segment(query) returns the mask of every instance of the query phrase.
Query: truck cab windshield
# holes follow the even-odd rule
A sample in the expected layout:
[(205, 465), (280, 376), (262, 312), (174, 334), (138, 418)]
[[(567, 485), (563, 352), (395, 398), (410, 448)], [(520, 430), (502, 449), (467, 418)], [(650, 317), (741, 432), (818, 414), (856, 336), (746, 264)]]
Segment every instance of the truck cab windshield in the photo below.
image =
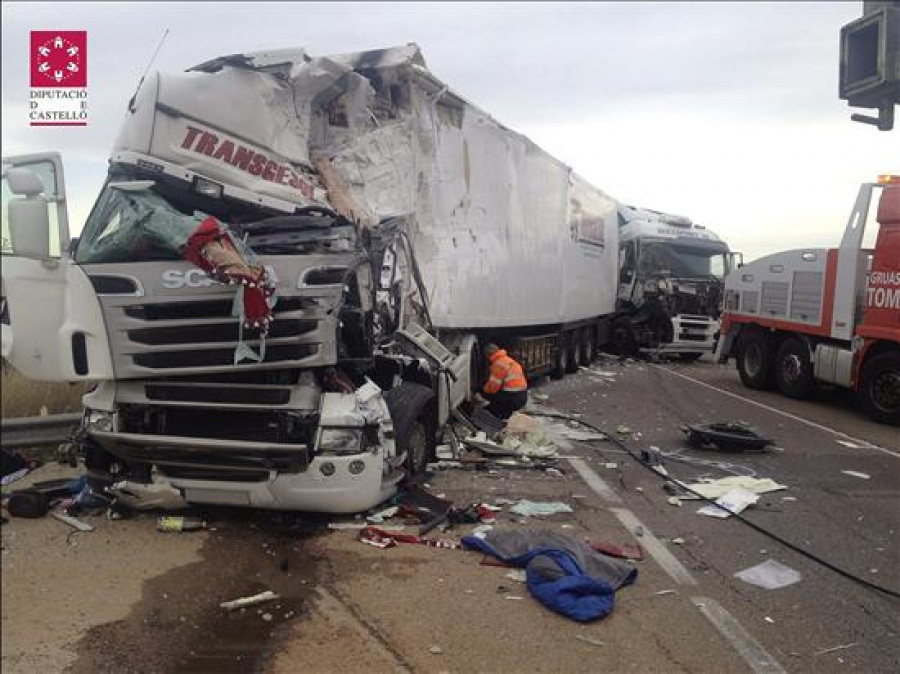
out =
[(315, 214), (277, 215), (244, 204), (205, 197), (192, 192), (188, 188), (157, 181), (138, 181), (130, 171), (112, 175), (99, 197), (85, 225), (75, 253), (75, 260), (80, 263), (108, 263), (181, 259), (185, 243), (203, 220), (212, 215), (260, 254), (302, 254), (306, 252), (344, 252), (354, 247), (354, 228), (325, 209), (317, 210)]
[(710, 278), (723, 279), (727, 271), (727, 252), (716, 248), (696, 247), (665, 242), (649, 242), (642, 245), (639, 268), (641, 275), (663, 275), (674, 278), (686, 279), (693, 278)]

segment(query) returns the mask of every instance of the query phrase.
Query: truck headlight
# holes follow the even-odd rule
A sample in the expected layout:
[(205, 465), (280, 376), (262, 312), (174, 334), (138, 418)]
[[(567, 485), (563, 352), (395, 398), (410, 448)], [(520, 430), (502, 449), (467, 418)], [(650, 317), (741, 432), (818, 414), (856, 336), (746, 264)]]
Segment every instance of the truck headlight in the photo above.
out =
[(362, 429), (356, 428), (327, 428), (320, 431), (319, 439), (317, 449), (320, 454), (332, 454), (336, 455), (357, 454), (364, 451), (364, 435)]
[(90, 410), (87, 415), (87, 426), (89, 430), (108, 431), (113, 430), (113, 413), (96, 410)]

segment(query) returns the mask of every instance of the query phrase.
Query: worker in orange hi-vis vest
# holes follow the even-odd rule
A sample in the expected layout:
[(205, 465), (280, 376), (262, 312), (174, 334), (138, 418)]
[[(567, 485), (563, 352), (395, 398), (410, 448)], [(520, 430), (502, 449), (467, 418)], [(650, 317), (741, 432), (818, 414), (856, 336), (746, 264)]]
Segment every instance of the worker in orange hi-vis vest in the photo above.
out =
[(507, 419), (513, 412), (524, 407), (527, 402), (527, 383), (522, 366), (512, 358), (502, 349), (495, 344), (490, 343), (485, 346), (485, 355), (490, 365), (490, 377), (483, 387), (483, 396), (488, 402), (487, 411), (502, 419)]

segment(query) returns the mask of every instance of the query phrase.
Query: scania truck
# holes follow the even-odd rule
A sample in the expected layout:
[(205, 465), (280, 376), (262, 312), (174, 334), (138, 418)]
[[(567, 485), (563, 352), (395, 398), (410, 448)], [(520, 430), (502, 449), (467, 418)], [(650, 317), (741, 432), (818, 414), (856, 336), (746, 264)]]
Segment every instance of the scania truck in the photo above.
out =
[(299, 49), (227, 55), (178, 73), (153, 73), (141, 82), (128, 104), (103, 187), (77, 238), (70, 237), (61, 157), (51, 152), (3, 159), (4, 230), (2, 355), (27, 378), (48, 381), (94, 382), (85, 399), (80, 442), (90, 479), (99, 486), (122, 480), (169, 485), (190, 502), (329, 512), (359, 512), (389, 497), (403, 478), (423, 472), (442, 424), (479, 387), (484, 340), (510, 347), (534, 374), (564, 372), (588, 361), (607, 338), (616, 300), (618, 234), (615, 200), (451, 90), (428, 70), (416, 45), (316, 58)]

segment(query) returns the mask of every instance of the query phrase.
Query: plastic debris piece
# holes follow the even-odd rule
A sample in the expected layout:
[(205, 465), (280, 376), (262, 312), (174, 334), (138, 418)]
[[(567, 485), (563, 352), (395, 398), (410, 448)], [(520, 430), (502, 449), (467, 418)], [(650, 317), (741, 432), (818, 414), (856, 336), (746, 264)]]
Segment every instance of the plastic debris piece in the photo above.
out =
[(366, 517), (366, 521), (373, 523), (381, 523), (397, 514), (400, 506), (391, 506)]
[(676, 537), (671, 540), (672, 543), (676, 545), (683, 545), (685, 542), (684, 538)]
[(764, 437), (748, 425), (741, 423), (703, 423), (683, 426), (682, 430), (686, 435), (689, 443), (697, 448), (740, 451), (747, 450), (760, 450), (774, 443), (772, 439)]
[(51, 516), (79, 531), (84, 532), (89, 532), (94, 530), (94, 527), (77, 519), (58, 512), (52, 512)]
[(148, 510), (152, 509), (175, 510), (186, 508), (187, 504), (180, 491), (165, 482), (145, 484), (126, 481), (121, 481), (112, 485), (107, 491), (116, 498), (117, 502), (135, 510)]
[(206, 522), (199, 518), (175, 516), (169, 517), (164, 516), (157, 519), (157, 531), (168, 533), (200, 530), (206, 528)]
[(755, 478), (743, 476), (730, 476), (705, 482), (688, 483), (684, 485), (689, 489), (708, 499), (716, 499), (722, 496), (735, 487), (739, 487), (747, 491), (758, 494), (788, 489), (786, 485), (780, 484), (769, 478)]
[(604, 642), (580, 634), (576, 634), (575, 638), (586, 643), (590, 644), (594, 646), (601, 647), (605, 646)]
[(682, 503), (680, 499), (674, 496), (667, 498), (667, 502), (671, 505), (678, 507), (682, 507)]
[(436, 655), (443, 654), (443, 650), (440, 646), (436, 645), (432, 645), (429, 649), (429, 653)]
[(255, 595), (248, 596), (220, 603), (220, 608), (228, 610), (234, 610), (280, 598), (279, 595), (271, 590), (267, 590)]
[(654, 593), (655, 596), (661, 596), (672, 595), (677, 594), (677, 591), (672, 589), (668, 589), (666, 590), (662, 590)]
[(822, 655), (834, 652), (851, 648), (856, 646), (860, 644), (860, 642), (852, 642), (847, 644), (843, 644), (815, 652), (814, 655)]
[(631, 431), (629, 427), (622, 425), (621, 425), (616, 428), (616, 432), (621, 435), (626, 435), (630, 433)]
[(618, 468), (618, 463), (614, 462), (607, 462), (603, 464), (605, 468), (610, 469), (614, 469)]
[(739, 487), (730, 490), (716, 500), (715, 505), (710, 504), (701, 508), (696, 512), (699, 514), (724, 519), (741, 512), (751, 505), (756, 503), (759, 499), (759, 495), (748, 491)]
[(842, 470), (841, 472), (844, 474), (862, 479), (866, 479), (867, 480), (871, 478), (869, 474), (857, 471), (849, 470)]
[(775, 624), (775, 620), (768, 616), (765, 616), (764, 619), (767, 623), (774, 624)]
[(525, 516), (540, 516), (551, 515), (559, 513), (569, 513), (573, 512), (572, 508), (566, 504), (561, 502), (538, 502), (522, 499), (510, 508), (510, 511), (515, 514)]
[(523, 600), (524, 598), (525, 597), (514, 595), (506, 595), (503, 599), (510, 600)]
[(848, 448), (855, 449), (862, 449), (866, 447), (865, 445), (860, 445), (856, 443), (844, 440), (836, 440), (836, 443)]
[(743, 570), (734, 574), (735, 577), (748, 583), (765, 589), (772, 590), (788, 586), (800, 581), (803, 577), (799, 572), (773, 559), (769, 559), (752, 567)]
[(504, 575), (504, 577), (516, 582), (525, 583), (527, 579), (527, 575), (525, 569), (514, 569)]

